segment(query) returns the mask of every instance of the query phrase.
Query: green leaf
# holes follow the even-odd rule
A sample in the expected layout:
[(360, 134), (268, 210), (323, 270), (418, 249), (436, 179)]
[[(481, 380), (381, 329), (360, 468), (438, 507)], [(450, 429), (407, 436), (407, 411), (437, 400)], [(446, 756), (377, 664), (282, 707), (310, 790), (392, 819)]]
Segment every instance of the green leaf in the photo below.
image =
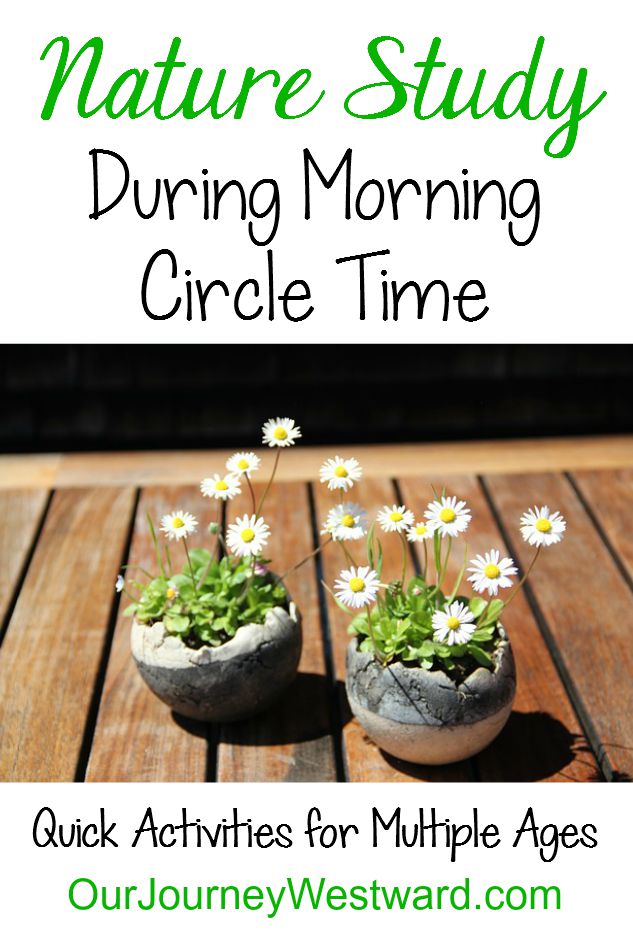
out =
[(491, 658), (483, 649), (471, 642), (468, 643), (467, 650), (470, 655), (481, 665), (486, 667), (490, 667), (494, 664)]
[(190, 617), (175, 613), (169, 613), (164, 618), (164, 622), (166, 630), (171, 633), (181, 634), (186, 632), (188, 630), (190, 622), (189, 618)]
[(473, 597), (469, 602), (468, 607), (475, 617), (477, 618), (482, 615), (483, 612), (487, 605), (487, 601), (480, 597)]

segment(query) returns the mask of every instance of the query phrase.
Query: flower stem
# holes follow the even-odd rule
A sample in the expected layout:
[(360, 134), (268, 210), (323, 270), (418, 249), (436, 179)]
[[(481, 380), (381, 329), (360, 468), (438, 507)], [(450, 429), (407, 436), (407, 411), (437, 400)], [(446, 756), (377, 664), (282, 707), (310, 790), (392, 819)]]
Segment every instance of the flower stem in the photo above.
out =
[(404, 590), (406, 575), (408, 555), (408, 547), (404, 532), (400, 532), (399, 536), (401, 540), (403, 551), (403, 558), (402, 573), (401, 584), (402, 590)]
[(325, 548), (333, 539), (330, 534), (327, 539), (297, 563), (282, 574), (278, 579), (277, 583), (283, 582), (288, 575), (292, 573)]
[(245, 475), (248, 486), (250, 493), (252, 504), (253, 509), (253, 513), (255, 513), (257, 506), (252, 482), (248, 473), (245, 474)]
[(185, 552), (191, 575), (193, 587), (194, 596), (197, 601), (197, 597), (198, 599), (193, 567), (191, 561), (188, 547), (185, 536), (182, 539)]
[(278, 466), (281, 449), (277, 446), (275, 459), (271, 475), (262, 495), (258, 506), (255, 512), (255, 516), (258, 517), (261, 513), (266, 497), (273, 482), (276, 472)]
[(537, 560), (543, 545), (538, 545), (534, 556), (526, 572), (504, 605), (503, 609), (505, 610), (510, 604), (524, 585), (526, 582)]
[(357, 569), (357, 564), (352, 556), (347, 549), (345, 543), (341, 540), (338, 541), (342, 549), (348, 565), (352, 566)]
[(366, 605), (366, 609), (369, 635), (375, 655), (381, 665), (386, 666), (385, 657), (377, 645), (374, 634), (371, 615), (371, 610), (369, 605)]
[(423, 579), (426, 581), (427, 572), (428, 568), (428, 555), (427, 544), (426, 540), (423, 540)]

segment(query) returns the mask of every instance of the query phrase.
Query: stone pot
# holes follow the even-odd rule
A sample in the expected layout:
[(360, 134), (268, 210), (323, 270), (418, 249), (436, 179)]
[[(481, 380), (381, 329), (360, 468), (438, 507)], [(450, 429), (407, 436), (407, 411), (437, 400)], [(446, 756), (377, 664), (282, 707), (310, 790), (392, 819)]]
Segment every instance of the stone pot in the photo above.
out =
[(494, 654), (495, 666), (490, 670), (480, 666), (458, 685), (444, 671), (432, 671), (406, 666), (399, 662), (383, 667), (370, 654), (357, 650), (357, 639), (351, 640), (347, 654), (346, 692), (352, 711), (370, 738), (387, 753), (409, 762), (431, 765), (447, 764), (465, 759), (481, 751), (498, 735), (510, 715), (516, 687), (516, 671), (510, 643), (504, 629), (500, 628), (502, 639)]
[(177, 636), (168, 634), (162, 622), (146, 625), (133, 621), (131, 636), (131, 650), (138, 669), (145, 682), (158, 697), (177, 712), (192, 719), (215, 722), (229, 722), (244, 719), (257, 714), (274, 702), (295, 678), (300, 656), (302, 643), (300, 614), (292, 600), (287, 610), (277, 606), (270, 609), (263, 624), (250, 624), (239, 628), (233, 638), (221, 646), (204, 646), (193, 650)]

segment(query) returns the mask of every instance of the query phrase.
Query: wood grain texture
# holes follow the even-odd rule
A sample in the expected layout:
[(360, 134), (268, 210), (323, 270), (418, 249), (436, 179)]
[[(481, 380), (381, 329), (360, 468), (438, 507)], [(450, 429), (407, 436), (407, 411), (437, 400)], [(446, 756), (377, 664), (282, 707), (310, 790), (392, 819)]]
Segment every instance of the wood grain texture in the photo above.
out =
[(633, 468), (593, 471), (575, 471), (571, 473), (573, 483), (592, 512), (597, 523), (630, 579), (633, 583)]
[[(131, 618), (122, 615), (130, 600), (122, 595), (117, 619), (86, 776), (87, 781), (205, 781), (208, 761), (214, 755), (214, 735), (206, 725), (178, 717), (148, 689), (137, 670), (130, 651)], [(217, 514), (196, 487), (146, 488), (140, 496), (129, 558), (130, 564), (156, 574), (156, 559), (147, 521), (148, 512), (157, 529), (163, 514), (182, 509), (189, 511), (199, 519), (199, 531), (192, 539), (191, 546), (205, 545), (208, 541), (207, 524)], [(169, 547), (175, 571), (185, 561), (182, 544), (172, 541)], [(130, 578), (144, 579), (138, 570), (129, 570)]]
[[(600, 468), (633, 467), (633, 436), (629, 435), (593, 436), (379, 445), (320, 447), (301, 445), (294, 448), (290, 457), (284, 457), (277, 481), (308, 480), (314, 478), (322, 458), (337, 452), (345, 456), (356, 455), (361, 460), (367, 477), (385, 477), (414, 476), (421, 471), (430, 473), (513, 472), (594, 469), (598, 458)], [(169, 485), (181, 483), (195, 483), (210, 473), (223, 469), (227, 455), (234, 449), (217, 450), (96, 452), (38, 455), (7, 455), (0, 459), (0, 488), (29, 486), (60, 487), (104, 484), (115, 485)], [(257, 480), (266, 480), (267, 470), (257, 472)]]
[(33, 543), (49, 493), (42, 489), (15, 489), (0, 492), (0, 630), (4, 629), (8, 610), (13, 600), (17, 584), (24, 570), (25, 562)]
[[(545, 549), (536, 567), (530, 587), (569, 681), (577, 708), (606, 776), (616, 779), (631, 777), (633, 769), (633, 628), (628, 619), (633, 613), (633, 593), (619, 571), (571, 485), (562, 475), (550, 473), (539, 475), (494, 475), (486, 480), (506, 530), (516, 545), (517, 553), (524, 567), (534, 551), (519, 538), (518, 527), (520, 514), (531, 505), (544, 503), (562, 512), (567, 522), (567, 531), (562, 542)], [(633, 529), (633, 520), (629, 511), (627, 521)]]
[[(460, 764), (441, 767), (423, 767), (400, 761), (384, 754), (367, 736), (359, 724), (351, 715), (344, 691), (346, 654), (350, 637), (347, 632), (351, 618), (336, 606), (328, 595), (327, 602), (328, 621), (331, 633), (334, 663), (338, 682), (343, 727), (343, 744), (347, 774), (350, 781), (380, 781), (399, 782), (420, 780), (433, 781), (471, 780), (472, 772), (468, 764)], [(387, 479), (362, 479), (348, 497), (364, 507), (372, 519), (381, 506), (395, 504), (396, 496), (392, 482)], [(398, 535), (381, 535), (384, 551), (383, 578), (397, 578), (402, 572), (402, 548)], [(338, 544), (332, 543), (324, 550), (323, 559), (326, 584), (331, 588), (340, 571), (347, 565)], [(328, 510), (339, 501), (338, 495), (328, 491), (326, 485), (316, 485), (315, 490), (316, 502), (319, 524), (325, 520)], [(349, 550), (360, 565), (367, 562), (365, 540), (349, 543)]]
[(127, 538), (134, 497), (131, 488), (105, 489), (72, 489), (55, 493), (41, 535), (0, 652), (0, 776), (3, 780), (26, 781), (68, 781), (74, 778), (95, 683), (106, 636), (113, 595), (113, 585)]
[[(474, 759), (479, 778), (488, 781), (589, 781), (601, 779), (601, 774), (524, 594), (519, 593), (503, 618), (512, 643), (517, 669), (517, 692), (513, 711), (507, 724), (496, 740)], [(447, 494), (465, 500), (472, 513), (472, 519), (463, 539), (468, 541), (470, 558), (494, 548), (499, 549), (505, 557), (508, 553), (478, 480), (475, 476), (446, 475), (438, 479), (437, 484), (445, 486)], [(399, 481), (404, 500), (421, 516), (431, 496), (428, 477)], [(451, 589), (463, 561), (463, 545), (461, 541), (454, 545), (446, 587)], [(464, 579), (459, 592), (472, 596), (473, 586)]]
[[(288, 576), (287, 586), (302, 614), (303, 646), (297, 679), (275, 706), (249, 721), (223, 726), (218, 751), (217, 777), (221, 781), (336, 781), (333, 729), (331, 718), (332, 685), (327, 678), (319, 609), (319, 599), (314, 560), (312, 559)], [(307, 556), (315, 546), (312, 535), (308, 490), (304, 483), (275, 484), (267, 497), (263, 514), (271, 529), (270, 539), (265, 552), (272, 568), (280, 575)], [(246, 498), (237, 498), (227, 506), (229, 520), (252, 509)]]

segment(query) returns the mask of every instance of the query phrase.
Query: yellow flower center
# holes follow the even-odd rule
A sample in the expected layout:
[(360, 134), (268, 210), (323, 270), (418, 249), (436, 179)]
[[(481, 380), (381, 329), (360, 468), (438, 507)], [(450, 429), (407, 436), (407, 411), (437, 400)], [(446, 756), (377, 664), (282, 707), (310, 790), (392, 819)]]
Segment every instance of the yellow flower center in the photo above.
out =
[(173, 528), (179, 529), (185, 526), (185, 524), (184, 520), (179, 517), (174, 517), (172, 523)]
[(166, 595), (168, 599), (172, 599), (176, 597), (178, 592), (175, 588), (170, 587), (167, 591)]
[(247, 470), (249, 467), (249, 462), (245, 459), (240, 459), (237, 463), (237, 467), (242, 470)]
[(538, 531), (542, 533), (548, 533), (551, 529), (552, 525), (550, 520), (546, 518), (540, 518), (536, 521), (535, 526)]
[(285, 428), (279, 426), (275, 428), (273, 435), (276, 440), (284, 440), (288, 438), (288, 434)]
[(225, 491), (228, 489), (228, 485), (226, 481), (222, 480), (218, 480), (220, 481), (217, 481), (215, 487), (217, 491)]
[(422, 536), (426, 534), (428, 529), (426, 525), (425, 524), (421, 524), (416, 526), (416, 533), (418, 536)]
[(250, 543), (255, 537), (255, 533), (253, 529), (249, 527), (242, 530), (241, 535), (241, 539), (246, 543)]
[(350, 514), (345, 514), (341, 519), (341, 525), (345, 527), (349, 528), (353, 527), (355, 522), (354, 517)]
[(456, 518), (456, 514), (453, 509), (448, 507), (444, 507), (441, 511), (439, 516), (441, 520), (445, 523), (450, 523), (454, 522)]
[(339, 478), (344, 478), (348, 477), (348, 470), (342, 465), (338, 465), (334, 470), (335, 476)]
[(403, 520), (403, 516), (401, 512), (397, 511), (392, 511), (389, 516), (391, 521), (397, 523)]
[(349, 586), (351, 591), (355, 593), (362, 592), (365, 588), (365, 582), (362, 578), (358, 577), (353, 577), (349, 582)]
[(483, 571), (486, 577), (490, 579), (495, 579), (499, 577), (501, 572), (498, 566), (494, 563), (490, 563), (486, 565)]
[(460, 621), (457, 617), (453, 616), (447, 620), (447, 627), (452, 630), (457, 630), (460, 625)]

